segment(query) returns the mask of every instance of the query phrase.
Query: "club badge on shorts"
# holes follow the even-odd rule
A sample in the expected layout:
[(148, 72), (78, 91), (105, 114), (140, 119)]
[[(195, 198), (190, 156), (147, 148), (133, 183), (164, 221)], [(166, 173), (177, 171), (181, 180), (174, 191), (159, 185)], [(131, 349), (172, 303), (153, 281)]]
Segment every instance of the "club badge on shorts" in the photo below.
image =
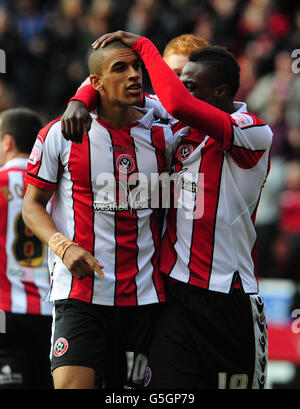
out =
[(53, 354), (55, 357), (59, 357), (63, 355), (68, 349), (68, 342), (65, 338), (61, 337), (57, 339), (54, 345)]

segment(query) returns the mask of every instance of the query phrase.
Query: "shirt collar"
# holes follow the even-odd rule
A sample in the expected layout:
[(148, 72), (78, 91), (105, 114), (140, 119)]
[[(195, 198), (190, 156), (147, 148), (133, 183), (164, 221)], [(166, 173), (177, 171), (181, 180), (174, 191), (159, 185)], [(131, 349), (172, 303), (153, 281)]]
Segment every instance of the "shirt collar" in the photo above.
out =
[(153, 113), (154, 109), (152, 108), (148, 109), (146, 108), (134, 107), (138, 110), (144, 113), (145, 114), (142, 118), (137, 121), (138, 122), (143, 126), (148, 129), (150, 129), (152, 126), (154, 119), (154, 115)]
[[(154, 110), (153, 108), (147, 109), (149, 108), (142, 108), (135, 106), (133, 107), (144, 113), (144, 116), (140, 119), (133, 123), (135, 124), (139, 124), (147, 129), (149, 129), (151, 128), (155, 118), (154, 117)], [(98, 119), (97, 109), (93, 110), (95, 111), (90, 112), (92, 118), (94, 119)]]
[(13, 158), (5, 163), (1, 169), (14, 168), (18, 168), (23, 169), (27, 167), (28, 158)]
[(234, 113), (239, 112), (247, 112), (247, 107), (246, 103), (237, 101), (234, 101), (234, 105), (235, 111)]

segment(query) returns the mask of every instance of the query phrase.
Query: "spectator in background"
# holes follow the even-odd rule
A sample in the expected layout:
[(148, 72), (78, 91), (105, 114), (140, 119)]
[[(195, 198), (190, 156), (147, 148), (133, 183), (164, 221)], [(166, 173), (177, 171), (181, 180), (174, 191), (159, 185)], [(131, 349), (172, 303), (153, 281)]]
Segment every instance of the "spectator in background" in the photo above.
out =
[(83, 59), (84, 53), (81, 49), (80, 39), (82, 35), (86, 8), (81, 0), (61, 0), (58, 5), (48, 17), (47, 25), (49, 42), (51, 49), (51, 55), (48, 60), (50, 75), (49, 79), (45, 85), (46, 89), (45, 93), (48, 100), (46, 106), (48, 116), (56, 115), (61, 109), (61, 101), (65, 98), (78, 80), (85, 73), (85, 69)]
[(286, 50), (282, 50), (275, 55), (274, 62), (274, 71), (265, 75), (259, 79), (253, 89), (248, 95), (247, 102), (251, 110), (262, 117), (269, 123), (276, 134), (273, 149), (273, 153), (282, 153), (282, 149), (287, 132), (287, 117), (297, 117), (300, 109), (300, 77), (295, 75), (291, 69), (292, 64), (291, 53)]
[(272, 278), (287, 278), (299, 282), (300, 245), (300, 161), (295, 159), (287, 162), (284, 174), (284, 185), (283, 190), (280, 196), (279, 203), (278, 231), (271, 248), (273, 252), (272, 256), (273, 260)]
[(173, 9), (166, 4), (159, 0), (136, 0), (132, 7), (130, 7), (125, 25), (126, 30), (130, 31), (153, 38), (161, 51), (165, 44), (181, 29), (180, 18), (178, 14), (174, 13)]
[(15, 75), (16, 63), (16, 58), (20, 50), (20, 43), (18, 34), (15, 29), (14, 25), (14, 21), (10, 13), (7, 12), (5, 8), (0, 5), (0, 49), (4, 50), (6, 54), (6, 69), (5, 82), (8, 84), (12, 84), (14, 80)]
[(278, 204), (279, 199), (284, 183), (283, 172), (284, 174), (285, 161), (279, 156), (272, 156), (272, 163), (268, 178), (263, 188), (259, 206), (257, 212), (255, 225), (258, 238), (258, 263), (258, 270), (261, 278), (272, 278), (274, 275), (274, 270), (276, 263), (270, 242), (271, 244), (277, 234), (278, 226), (279, 209)]
[(202, 37), (190, 34), (183, 34), (172, 39), (167, 45), (164, 50), (163, 55), (164, 60), (175, 73), (180, 77), (183, 67), (188, 63), (188, 58), (191, 52), (192, 51), (203, 47), (208, 46), (208, 42)]
[(17, 99), (18, 103), (34, 108), (38, 108), (41, 93), (45, 90), (45, 83), (43, 73), (47, 69), (49, 54), (49, 46), (46, 35), (45, 16), (45, 11), (42, 6), (42, 2), (37, 0), (14, 0), (12, 4), (14, 19), (20, 42), (20, 51), (18, 54), (16, 64), (16, 80)]

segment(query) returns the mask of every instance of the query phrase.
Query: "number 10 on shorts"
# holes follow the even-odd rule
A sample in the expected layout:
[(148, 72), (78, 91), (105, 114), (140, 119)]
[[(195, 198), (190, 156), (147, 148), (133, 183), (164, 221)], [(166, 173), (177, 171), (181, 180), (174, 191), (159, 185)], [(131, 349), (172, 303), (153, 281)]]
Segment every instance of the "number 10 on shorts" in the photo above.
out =
[(218, 375), (218, 389), (227, 389), (227, 387), (230, 389), (247, 389), (248, 383), (248, 375), (246, 374), (235, 374), (231, 375), (229, 379), (227, 379), (227, 373), (225, 372), (219, 372)]

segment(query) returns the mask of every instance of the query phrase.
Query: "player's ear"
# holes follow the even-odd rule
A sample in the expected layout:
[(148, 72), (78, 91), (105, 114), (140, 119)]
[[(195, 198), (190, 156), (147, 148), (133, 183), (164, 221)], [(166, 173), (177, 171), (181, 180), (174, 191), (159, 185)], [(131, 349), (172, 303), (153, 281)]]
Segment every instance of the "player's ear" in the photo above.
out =
[(102, 77), (99, 75), (92, 74), (91, 76), (90, 74), (90, 82), (94, 89), (98, 91), (101, 91), (103, 88)]
[(4, 152), (5, 153), (6, 153), (14, 149), (15, 147), (15, 141), (12, 135), (8, 134), (4, 134), (1, 139), (2, 144), (2, 148)]

